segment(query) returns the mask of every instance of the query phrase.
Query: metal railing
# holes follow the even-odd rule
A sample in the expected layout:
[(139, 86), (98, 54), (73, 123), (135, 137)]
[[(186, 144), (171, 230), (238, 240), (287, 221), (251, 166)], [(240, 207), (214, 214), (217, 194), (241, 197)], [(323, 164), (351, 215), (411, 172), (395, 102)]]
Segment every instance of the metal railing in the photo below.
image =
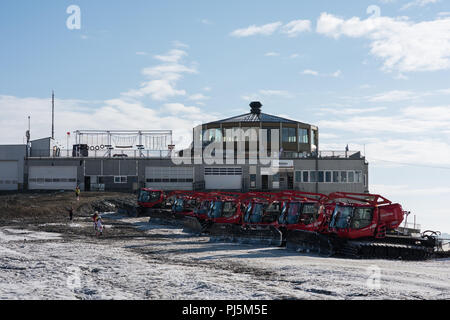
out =
[(107, 150), (107, 149), (79, 151), (75, 152), (71, 149), (45, 150), (39, 150), (33, 149), (30, 154), (29, 158), (170, 158), (172, 153), (176, 151), (164, 150), (153, 150), (133, 149), (133, 150), (115, 149)]
[[(74, 152), (72, 149), (42, 150), (33, 149), (29, 158), (150, 158), (169, 158), (173, 157), (178, 158), (180, 150), (163, 150), (125, 149), (113, 149), (87, 150)], [(359, 151), (339, 151), (328, 150), (310, 153), (304, 152), (302, 153), (286, 151), (282, 151), (272, 156), (278, 155), (280, 159), (309, 159), (313, 158), (326, 159), (360, 159), (364, 158)], [(209, 159), (214, 157), (206, 156), (202, 156), (201, 152), (197, 153), (194, 153), (192, 158), (198, 158)], [(245, 152), (245, 158), (254, 158), (258, 155)], [(189, 149), (183, 150), (185, 155), (189, 157)], [(258, 158), (267, 158), (267, 155), (265, 155)], [(237, 154), (235, 152), (233, 157), (237, 158)], [(225, 152), (224, 153), (224, 157), (226, 157)]]

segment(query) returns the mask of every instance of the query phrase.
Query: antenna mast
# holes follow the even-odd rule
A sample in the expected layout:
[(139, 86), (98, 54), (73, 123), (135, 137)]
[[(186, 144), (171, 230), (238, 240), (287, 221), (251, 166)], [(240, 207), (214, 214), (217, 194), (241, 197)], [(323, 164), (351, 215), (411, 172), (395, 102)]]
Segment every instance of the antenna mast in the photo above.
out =
[(52, 89), (52, 139), (54, 139), (54, 92)]

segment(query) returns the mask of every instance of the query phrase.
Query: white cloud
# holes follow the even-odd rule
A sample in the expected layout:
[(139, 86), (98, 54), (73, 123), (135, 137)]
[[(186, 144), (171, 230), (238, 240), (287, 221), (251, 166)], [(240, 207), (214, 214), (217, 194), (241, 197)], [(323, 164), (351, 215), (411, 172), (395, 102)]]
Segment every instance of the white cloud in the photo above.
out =
[(213, 23), (209, 20), (207, 19), (204, 19), (200, 20), (201, 23), (206, 25), (210, 25)]
[(197, 101), (205, 100), (209, 99), (209, 97), (204, 95), (205, 94), (199, 93), (191, 95), (188, 98), (188, 100)]
[(337, 78), (341, 76), (342, 72), (339, 70), (337, 70), (337, 71), (331, 74), (331, 76)]
[(164, 62), (177, 63), (182, 57), (187, 55), (187, 53), (185, 51), (177, 49), (172, 49), (165, 55), (155, 55), (154, 58)]
[(263, 89), (258, 91), (258, 93), (248, 94), (241, 96), (242, 99), (246, 101), (256, 101), (261, 99), (262, 98), (278, 97), (288, 99), (290, 99), (294, 97), (294, 95), (288, 91), (284, 90), (279, 90)]
[(139, 51), (135, 53), (137, 54), (135, 55), (147, 55), (147, 52)]
[(411, 2), (410, 2), (404, 5), (401, 9), (401, 10), (405, 10), (410, 8), (413, 7), (423, 7), (429, 4), (434, 4), (440, 1), (441, 0), (416, 0)]
[(394, 90), (392, 91), (380, 93), (370, 97), (368, 97), (368, 101), (375, 102), (395, 102), (399, 101), (412, 100), (417, 98), (418, 94), (411, 91), (398, 90)]
[(193, 74), (197, 73), (196, 67), (189, 67), (180, 63), (180, 60), (188, 54), (184, 50), (174, 49), (163, 55), (155, 55), (154, 58), (165, 63), (143, 69), (141, 73), (150, 79), (141, 83), (141, 84), (139, 89), (133, 89), (121, 94), (126, 97), (139, 98), (150, 96), (154, 100), (165, 100), (173, 97), (186, 95), (186, 91), (181, 89), (176, 89), (177, 82), (182, 78), (183, 74)]
[(151, 96), (155, 100), (165, 100), (168, 98), (178, 96), (182, 96), (186, 95), (186, 90), (179, 90), (175, 88), (173, 82), (170, 80), (159, 79), (155, 80), (148, 81), (143, 83), (139, 89), (134, 89), (127, 92), (123, 93), (124, 96), (137, 98), (140, 97)]
[(264, 55), (267, 56), (271, 57), (275, 56), (279, 56), (280, 54), (276, 52), (268, 52)]
[(376, 112), (385, 110), (388, 108), (384, 107), (375, 107), (371, 108), (321, 108), (320, 110), (320, 114), (327, 114), (346, 115), (350, 115), (363, 114)]
[(304, 32), (311, 31), (311, 21), (309, 20), (295, 20), (290, 22), (283, 26), (281, 32), (288, 35), (288, 37), (295, 37)]
[[(404, 108), (398, 113), (385, 113), (381, 115), (373, 116), (365, 115), (361, 116), (347, 117), (344, 119), (323, 120), (319, 121), (318, 125), (330, 129), (338, 129), (344, 131), (351, 132), (364, 133), (369, 135), (374, 134), (390, 133), (403, 134), (418, 134), (420, 137), (432, 134), (438, 134), (439, 130), (447, 130), (450, 126), (450, 105), (448, 106), (439, 106), (425, 107), (413, 106)], [(442, 138), (446, 136), (441, 134)], [(415, 142), (413, 138), (411, 142)]]
[(172, 45), (175, 47), (180, 48), (189, 48), (189, 45), (186, 44), (180, 41), (176, 40), (174, 41), (172, 41)]
[(231, 33), (231, 36), (238, 37), (246, 37), (256, 35), (271, 35), (283, 24), (280, 22), (273, 22), (275, 23), (271, 23), (260, 26), (252, 25), (246, 28), (239, 29), (235, 30)]
[[(211, 121), (221, 115), (206, 113), (198, 107), (185, 106), (179, 103), (165, 104), (158, 109), (146, 107), (142, 102), (134, 100), (116, 99), (111, 99), (103, 101), (88, 101), (64, 99), (55, 99), (55, 137), (66, 148), (66, 132), (84, 129), (107, 130), (123, 130), (156, 129), (173, 130), (174, 141), (178, 148), (187, 147), (192, 141), (192, 127), (205, 121)], [(31, 136), (32, 140), (51, 136), (51, 106), (48, 98), (24, 98), (0, 95), (0, 109), (3, 110), (3, 115), (0, 119), (0, 126), (2, 130), (2, 143), (9, 143), (16, 144), (23, 143), (23, 138), (27, 125), (27, 116), (31, 115)]]
[(293, 59), (298, 58), (300, 55), (296, 53), (292, 54), (291, 53), (290, 58)]
[(309, 69), (307, 69), (302, 72), (303, 75), (322, 76), (325, 77), (332, 77), (337, 78), (341, 76), (342, 72), (339, 70), (336, 71), (336, 72), (329, 74), (323, 74), (317, 71)]
[(369, 18), (365, 20), (355, 17), (346, 20), (328, 13), (322, 13), (317, 22), (317, 32), (337, 39), (342, 36), (357, 38), (366, 36), (371, 42), (371, 54), (383, 60), (383, 68), (386, 72), (395, 70), (401, 72), (445, 70), (450, 68), (450, 18), (445, 18), (429, 21), (425, 21), (416, 23), (411, 21), (406, 17), (393, 18), (389, 17), (381, 17)]
[(316, 76), (320, 75), (318, 74), (320, 73), (314, 70), (307, 69), (303, 71), (302, 74), (307, 75), (311, 75)]

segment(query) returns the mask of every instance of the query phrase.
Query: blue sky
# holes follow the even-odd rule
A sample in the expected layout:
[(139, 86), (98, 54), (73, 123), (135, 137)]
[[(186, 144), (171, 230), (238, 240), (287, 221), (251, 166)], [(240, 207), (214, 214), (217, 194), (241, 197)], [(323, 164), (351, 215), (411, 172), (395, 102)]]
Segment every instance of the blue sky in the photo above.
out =
[[(365, 150), (370, 164), (370, 189), (401, 203), (415, 214), (424, 227), (450, 231), (450, 210), (445, 207), (450, 195), (450, 4), (444, 0), (296, 1), (26, 1), (3, 0), (0, 4), (0, 107), (4, 116), (0, 120), (1, 143), (22, 143), (28, 115), (32, 118), (32, 139), (50, 135), (50, 99), (52, 89), (56, 91), (57, 103), (56, 126), (57, 138), (64, 142), (66, 132), (81, 129), (173, 129), (178, 147), (188, 143), (190, 130), (195, 124), (247, 112), (250, 100), (261, 100), (263, 111), (318, 125), (320, 129), (322, 150), (343, 150), (347, 144), (354, 150)], [(69, 31), (65, 22), (70, 15), (65, 10), (71, 5), (78, 5), (81, 11), (81, 29)]]

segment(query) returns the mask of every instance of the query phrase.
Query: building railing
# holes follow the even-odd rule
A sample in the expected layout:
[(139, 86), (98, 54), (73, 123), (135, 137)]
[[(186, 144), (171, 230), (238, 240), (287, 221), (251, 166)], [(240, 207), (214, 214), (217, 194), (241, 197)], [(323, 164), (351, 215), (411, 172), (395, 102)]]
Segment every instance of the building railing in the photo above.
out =
[[(96, 150), (86, 150), (83, 152), (74, 153), (72, 149), (42, 150), (33, 149), (29, 158), (111, 158), (117, 158), (121, 159), (130, 158), (146, 158), (150, 159), (155, 158), (180, 158), (179, 151), (172, 150), (132, 150), (116, 149), (108, 150), (104, 149)], [(309, 153), (305, 152), (301, 153), (286, 151), (279, 152), (278, 154), (273, 154), (272, 158), (277, 156), (281, 159), (313, 159), (317, 158), (322, 159), (360, 159), (364, 158), (359, 151), (346, 151), (327, 150), (323, 151)], [(202, 158), (201, 152), (198, 153), (194, 153), (193, 158)], [(214, 157), (203, 156), (203, 159), (214, 159)], [(246, 158), (249, 158), (249, 154), (246, 151)], [(183, 150), (185, 154), (190, 152), (187, 150)], [(235, 152), (233, 157), (237, 158), (237, 154)], [(259, 158), (266, 159), (268, 155)]]

